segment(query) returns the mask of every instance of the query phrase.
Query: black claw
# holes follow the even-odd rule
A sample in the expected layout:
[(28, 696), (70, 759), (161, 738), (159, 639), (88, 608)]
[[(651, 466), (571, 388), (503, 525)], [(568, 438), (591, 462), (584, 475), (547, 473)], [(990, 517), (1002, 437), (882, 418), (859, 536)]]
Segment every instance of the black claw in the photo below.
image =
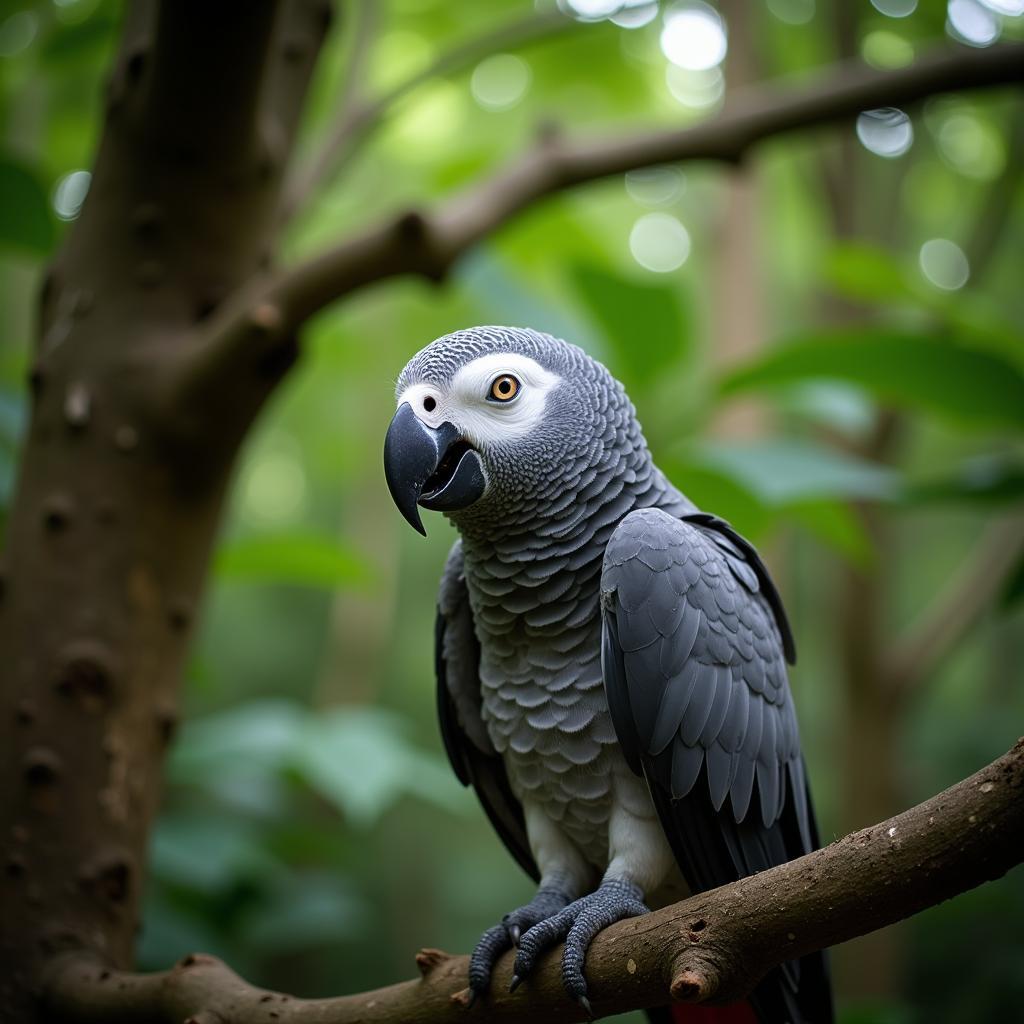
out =
[(522, 982), (523, 979), (517, 974), (514, 974), (512, 977), (509, 988), (509, 992), (510, 994), (515, 992)]
[(596, 1016), (588, 998), (586, 995), (578, 995), (577, 1000), (591, 1020), (596, 1020)]
[(469, 997), (466, 1003), (466, 1009), (468, 1010), (473, 1008), (476, 1003), (478, 999), (478, 994), (476, 990), (471, 988)]
[(521, 930), (519, 926), (513, 924), (508, 929), (511, 940), (514, 946), (518, 947), (520, 942)]

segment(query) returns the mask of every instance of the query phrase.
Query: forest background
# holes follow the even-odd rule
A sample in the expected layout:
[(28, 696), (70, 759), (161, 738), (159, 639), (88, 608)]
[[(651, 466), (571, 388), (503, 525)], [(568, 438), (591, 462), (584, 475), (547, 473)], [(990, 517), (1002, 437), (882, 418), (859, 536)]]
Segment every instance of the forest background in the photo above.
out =
[[(527, 324), (582, 344), (627, 384), (658, 462), (698, 505), (728, 519), (766, 553), (790, 610), (801, 658), (792, 678), (824, 837), (876, 822), (948, 786), (1008, 749), (1024, 723), (1024, 441), (1021, 256), (1024, 233), (1024, 102), (1010, 88), (949, 94), (767, 141), (735, 168), (701, 161), (638, 171), (560, 194), (533, 208), (461, 258), (441, 286), (399, 278), (324, 310), (303, 329), (303, 358), (258, 421), (243, 451), (187, 671), (182, 727), (173, 744), (145, 891), (139, 966), (159, 969), (197, 948), (221, 956), (251, 981), (305, 995), (340, 994), (406, 978), (414, 950), (425, 945), (459, 951), (531, 889), (445, 763), (434, 718), (432, 595), (453, 531), (433, 515), (423, 542), (391, 507), (379, 461), (397, 373), (413, 351), (442, 333), (480, 322)], [(851, 4), (804, 0), (629, 5), (608, 21), (599, 2), (564, 4), (565, 17), (526, 4), (395, 0), (354, 5), (326, 37), (296, 151), (282, 259), (292, 264), (399, 204), (431, 204), (520, 152), (553, 124), (580, 135), (699, 123), (763, 80), (810, 81), (844, 59), (895, 70), (930, 54), (1024, 38), (1023, 6), (1007, 0), (881, 0)], [(27, 381), (41, 274), (86, 199), (122, 10), (109, 0), (6, 1), (0, 11), (0, 514), (10, 499), (29, 408)], [(1019, 872), (834, 953), (844, 1024), (1009, 1020), (1024, 999), (1024, 876)], [(316, 162), (337, 124), (387, 100), (325, 165)]]

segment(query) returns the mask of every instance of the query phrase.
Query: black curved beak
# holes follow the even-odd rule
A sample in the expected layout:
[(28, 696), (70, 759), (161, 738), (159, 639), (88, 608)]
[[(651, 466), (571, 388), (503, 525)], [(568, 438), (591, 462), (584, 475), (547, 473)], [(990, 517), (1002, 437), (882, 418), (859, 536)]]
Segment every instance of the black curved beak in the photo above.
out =
[(408, 402), (402, 402), (387, 431), (384, 447), (384, 463), (385, 475), (392, 498), (404, 518), (421, 534), (426, 535), (417, 506), (440, 511), (453, 511), (472, 505), (484, 492), (486, 481), (479, 455), (450, 422), (444, 422), (436, 429), (424, 424), (415, 414)]

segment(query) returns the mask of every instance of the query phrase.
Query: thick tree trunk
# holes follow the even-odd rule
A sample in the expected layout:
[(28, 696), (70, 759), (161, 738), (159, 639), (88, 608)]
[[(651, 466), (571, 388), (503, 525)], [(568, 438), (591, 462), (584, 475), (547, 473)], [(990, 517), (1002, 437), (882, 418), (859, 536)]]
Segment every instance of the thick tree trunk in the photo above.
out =
[(115, 964), (131, 964), (148, 829), (157, 805), (163, 753), (174, 726), (180, 671), (235, 453), (246, 428), (284, 368), (283, 362), (235, 378), (209, 410), (173, 398), (183, 340), (228, 292), (258, 271), (269, 245), (285, 156), (327, 15), (322, 5), (260, 1), (240, 6), (169, 0), (157, 8), (141, 2), (132, 8), (109, 89), (106, 124), (87, 203), (46, 279), (31, 381), (34, 408), (7, 532), (0, 628), (5, 713), (0, 722), (0, 832), (5, 860), (0, 938), (0, 1017), (25, 1021), (43, 963), (56, 949), (84, 948)]

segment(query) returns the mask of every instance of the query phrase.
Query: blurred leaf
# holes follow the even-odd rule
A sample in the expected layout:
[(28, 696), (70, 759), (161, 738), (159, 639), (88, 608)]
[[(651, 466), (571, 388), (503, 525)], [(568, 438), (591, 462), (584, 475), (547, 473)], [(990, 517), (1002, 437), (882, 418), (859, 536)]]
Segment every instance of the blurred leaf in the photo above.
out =
[(305, 871), (299, 874), (283, 877), (260, 902), (244, 915), (240, 925), (248, 944), (258, 952), (276, 955), (296, 952), (352, 937), (368, 917), (368, 908), (364, 900), (340, 876), (319, 872)]
[(287, 584), (333, 589), (346, 586), (366, 586), (373, 578), (372, 566), (358, 554), (332, 538), (311, 533), (288, 532), (252, 536), (226, 542), (218, 551), (215, 562), (215, 571), (221, 579)]
[(239, 817), (189, 812), (189, 814), (166, 814), (161, 817), (155, 830), (151, 850), (151, 871), (163, 881), (180, 885), (212, 895), (226, 891), (250, 878), (272, 877), (285, 869), (268, 854), (260, 840), (258, 832)]
[(55, 234), (48, 203), (46, 190), (34, 172), (22, 164), (0, 155), (0, 244), (28, 250), (39, 255), (45, 255), (52, 246)]
[(837, 245), (832, 251), (826, 263), (824, 274), (826, 280), (842, 295), (872, 303), (915, 301), (915, 292), (908, 282), (905, 272), (896, 260), (885, 250), (862, 244)]
[[(49, 35), (41, 52), (42, 60), (57, 66), (72, 61), (92, 62), (100, 59), (104, 47), (113, 43), (118, 21), (115, 11), (102, 8), (76, 24), (63, 26)], [(58, 67), (53, 69), (59, 72), (65, 69)]]
[(1024, 556), (1021, 556), (1004, 586), (999, 601), (1000, 607), (1004, 610), (1009, 610), (1013, 608), (1024, 599)]
[(868, 566), (875, 555), (872, 542), (861, 520), (850, 506), (838, 501), (807, 501), (794, 503), (786, 508), (786, 516), (802, 526), (855, 565)]
[(218, 934), (217, 921), (212, 913), (203, 918), (175, 905), (171, 895), (162, 891), (159, 885), (146, 885), (142, 929), (136, 954), (137, 966), (143, 970), (163, 970), (184, 955), (200, 950), (232, 961), (234, 968), (240, 969), (239, 958), (232, 947)]
[(677, 288), (629, 279), (594, 265), (579, 264), (571, 268), (570, 278), (594, 319), (600, 326), (613, 354), (616, 372), (627, 384), (636, 383), (645, 389), (668, 367), (679, 361), (688, 349), (690, 335)]
[(851, 438), (865, 438), (874, 427), (876, 417), (874, 404), (862, 389), (847, 383), (825, 380), (817, 380), (795, 385), (779, 396), (780, 407), (783, 411)]
[(938, 501), (962, 501), (995, 503), (1024, 501), (1024, 463), (1019, 458), (1003, 455), (980, 455), (965, 461), (949, 476), (912, 483), (907, 490), (907, 500), (913, 502)]
[(852, 329), (793, 340), (757, 361), (735, 370), (720, 382), (721, 394), (729, 395), (760, 388), (786, 386), (811, 379), (839, 379), (859, 384), (878, 398), (902, 406), (921, 409), (967, 425), (1024, 428), (1024, 372), (1012, 362), (992, 352), (966, 348), (945, 339), (885, 330)]
[(691, 458), (696, 462), (730, 475), (768, 506), (779, 506), (807, 499), (826, 497), (862, 498), (878, 500), (892, 500), (901, 492), (901, 476), (893, 469), (807, 441), (773, 440), (743, 445), (702, 440), (691, 448)]
[(295, 764), (305, 779), (338, 807), (353, 824), (366, 827), (403, 795), (415, 795), (451, 811), (460, 812), (468, 806), (463, 793), (449, 768), (438, 759), (411, 746), (397, 717), (378, 708), (335, 708), (312, 717), (295, 754)]
[(307, 710), (292, 702), (281, 700), (252, 701), (229, 710), (187, 723), (173, 749), (168, 767), (171, 777), (177, 781), (202, 782), (241, 771), (250, 773), (255, 769), (278, 770), (291, 754), (298, 742), (307, 717)]
[(13, 448), (19, 443), (25, 428), (27, 417), (27, 402), (23, 392), (0, 387), (0, 443)]
[(658, 464), (672, 482), (678, 487), (700, 508), (725, 519), (746, 538), (755, 541), (765, 533), (773, 521), (773, 514), (757, 496), (733, 475), (693, 460), (672, 455), (658, 455)]
[(909, 1006), (898, 1002), (879, 1002), (873, 1001), (856, 1003), (844, 1007), (839, 1018), (840, 1024), (912, 1024), (917, 1018)]

